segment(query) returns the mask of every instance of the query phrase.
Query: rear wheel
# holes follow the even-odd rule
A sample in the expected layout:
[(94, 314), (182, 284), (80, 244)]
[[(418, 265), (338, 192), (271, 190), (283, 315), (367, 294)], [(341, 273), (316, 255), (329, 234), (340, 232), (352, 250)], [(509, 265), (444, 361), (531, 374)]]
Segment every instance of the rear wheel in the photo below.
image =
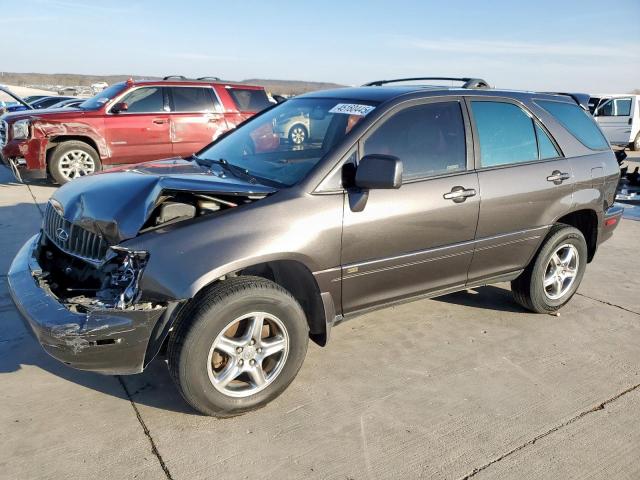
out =
[(632, 144), (632, 150), (635, 151), (640, 151), (640, 132), (638, 132), (633, 143)]
[(588, 252), (586, 242), (582, 233), (575, 228), (567, 225), (555, 225), (548, 235), (539, 252), (520, 276), (511, 283), (512, 290), (515, 300), (526, 309), (539, 313), (550, 313), (556, 311), (568, 302), (575, 293), (582, 279), (586, 266)]
[(207, 415), (228, 417), (262, 407), (282, 393), (295, 377), (303, 362), (308, 345), (308, 327), (304, 313), (297, 301), (285, 290), (273, 282), (257, 277), (241, 276), (220, 282), (199, 298), (186, 312), (170, 339), (168, 356), (170, 373), (184, 398), (193, 408)]
[(83, 142), (74, 140), (64, 142), (57, 146), (52, 153), (50, 158), (49, 167), (50, 173), (55, 182), (62, 185), (76, 178), (88, 175), (97, 171), (101, 170), (102, 166), (97, 152), (89, 145)]

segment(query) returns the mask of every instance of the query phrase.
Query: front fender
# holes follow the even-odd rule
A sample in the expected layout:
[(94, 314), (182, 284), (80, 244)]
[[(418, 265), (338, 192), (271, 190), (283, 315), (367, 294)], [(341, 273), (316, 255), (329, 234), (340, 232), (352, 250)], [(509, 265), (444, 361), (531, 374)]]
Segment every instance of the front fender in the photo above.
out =
[(274, 195), (248, 205), (244, 205), (215, 214), (201, 217), (150, 232), (123, 243), (125, 247), (149, 252), (149, 260), (140, 283), (141, 292), (146, 299), (161, 301), (190, 299), (205, 286), (230, 273), (261, 263), (278, 260), (291, 260), (301, 263), (313, 273), (339, 266), (340, 260), (343, 195), (305, 195), (298, 197)]

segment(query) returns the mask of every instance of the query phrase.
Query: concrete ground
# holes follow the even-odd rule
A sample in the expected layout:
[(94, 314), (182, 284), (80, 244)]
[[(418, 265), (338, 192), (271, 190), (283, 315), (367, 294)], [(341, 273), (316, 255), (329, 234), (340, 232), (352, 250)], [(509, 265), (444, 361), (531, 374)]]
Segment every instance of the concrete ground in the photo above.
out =
[(511, 299), (507, 285), (492, 286), (381, 310), (335, 328), (328, 348), (311, 347), (299, 377), (281, 397), (260, 411), (224, 421), (198, 415), (185, 404), (173, 386), (162, 360), (155, 360), (143, 374), (127, 377), (112, 377), (74, 371), (49, 358), (23, 328), (6, 290), (6, 271), (18, 247), (39, 228), (43, 205), (54, 188), (13, 184), (7, 170), (0, 167), (0, 444), (0, 478), (18, 478), (281, 479), (285, 478), (344, 479), (432, 478), (523, 479), (640, 479), (640, 280), (637, 242), (640, 237), (640, 222), (624, 219), (613, 239), (604, 244), (588, 270), (578, 294), (556, 317), (525, 313)]

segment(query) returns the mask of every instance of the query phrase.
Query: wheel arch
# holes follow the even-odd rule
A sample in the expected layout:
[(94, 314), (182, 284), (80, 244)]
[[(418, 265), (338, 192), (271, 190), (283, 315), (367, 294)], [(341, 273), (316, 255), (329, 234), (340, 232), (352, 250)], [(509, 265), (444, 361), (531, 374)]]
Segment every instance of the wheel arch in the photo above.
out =
[(190, 309), (208, 290), (231, 277), (246, 275), (261, 277), (274, 282), (289, 292), (300, 304), (305, 314), (309, 328), (310, 339), (320, 346), (325, 346), (328, 341), (331, 325), (335, 318), (335, 307), (333, 299), (329, 293), (321, 293), (319, 285), (311, 271), (304, 263), (298, 260), (286, 259), (278, 259), (260, 262), (238, 268), (201, 285), (188, 300), (173, 305), (171, 314), (160, 324), (156, 326), (150, 340), (145, 357), (145, 366), (162, 350), (166, 347), (170, 332), (184, 317), (189, 315)]
[(51, 151), (64, 142), (71, 141), (77, 141), (85, 143), (94, 149), (98, 154), (101, 160), (107, 156), (106, 151), (102, 142), (97, 140), (91, 136), (87, 135), (57, 135), (49, 138), (46, 147), (46, 151), (47, 163), (50, 159)]
[(595, 210), (591, 209), (581, 209), (569, 213), (557, 219), (556, 224), (565, 224), (576, 228), (581, 231), (587, 244), (588, 254), (587, 262), (591, 262), (597, 250), (598, 238), (598, 216)]

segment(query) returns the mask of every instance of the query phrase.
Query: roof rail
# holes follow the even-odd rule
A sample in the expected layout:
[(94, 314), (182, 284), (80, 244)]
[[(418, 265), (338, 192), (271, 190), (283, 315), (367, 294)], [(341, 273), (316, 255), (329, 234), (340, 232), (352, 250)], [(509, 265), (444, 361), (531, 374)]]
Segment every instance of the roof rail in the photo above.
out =
[(214, 76), (204, 76), (202, 77), (198, 77), (197, 80), (200, 81), (208, 80), (215, 81), (220, 81), (222, 80), (218, 77)]
[(485, 80), (478, 78), (471, 78), (465, 77), (461, 78), (451, 77), (415, 77), (411, 78), (402, 78), (396, 79), (375, 81), (364, 84), (363, 86), (381, 86), (385, 84), (402, 82), (411, 81), (434, 80), (454, 81), (463, 82), (462, 88), (490, 88), (490, 85)]
[(583, 93), (578, 93), (556, 92), (544, 92), (553, 95), (560, 95), (569, 97), (574, 100), (577, 104), (585, 110), (589, 112), (589, 101), (591, 97), (589, 94)]
[(220, 81), (222, 80), (218, 77), (212, 76), (205, 76), (194, 79), (187, 78), (186, 76), (180, 75), (170, 75), (163, 77), (163, 80), (169, 80), (174, 79), (184, 81)]
[(164, 77), (163, 76), (163, 80), (177, 79), (182, 80), (187, 80), (187, 78), (185, 76), (181, 75), (169, 75)]

